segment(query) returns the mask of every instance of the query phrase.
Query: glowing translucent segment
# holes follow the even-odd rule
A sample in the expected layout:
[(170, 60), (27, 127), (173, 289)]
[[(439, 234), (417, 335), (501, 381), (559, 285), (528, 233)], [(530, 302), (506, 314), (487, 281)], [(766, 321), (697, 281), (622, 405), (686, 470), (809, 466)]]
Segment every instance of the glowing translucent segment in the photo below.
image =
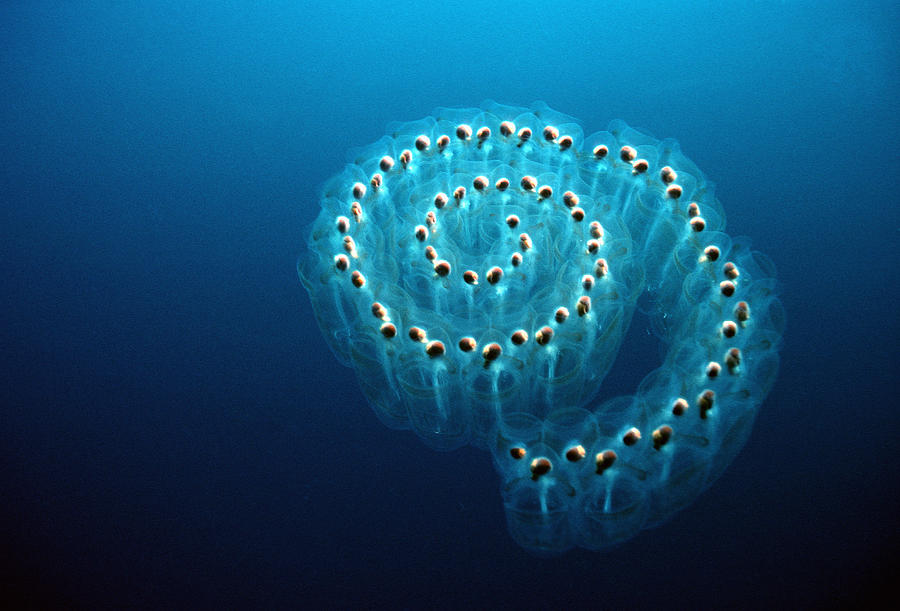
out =
[[(354, 162), (325, 185), (321, 209), (298, 269), (328, 344), (343, 364), (353, 367), (368, 399), (387, 426), (412, 429), (433, 448), (450, 449), (471, 443), (489, 449), (501, 479), (510, 534), (523, 546), (550, 555), (578, 545), (597, 550), (621, 542), (685, 506), (720, 475), (747, 438), (758, 407), (775, 381), (783, 317), (770, 262), (750, 249), (749, 241), (724, 235), (725, 216), (709, 182), (672, 139), (660, 141), (616, 121), (605, 131), (585, 137), (577, 121), (538, 103), (527, 109), (488, 103), (482, 109), (439, 109), (423, 120), (391, 125), (389, 136), (355, 153)], [(652, 329), (668, 349), (662, 364), (647, 360), (647, 376), (633, 394), (594, 403), (642, 295)]]

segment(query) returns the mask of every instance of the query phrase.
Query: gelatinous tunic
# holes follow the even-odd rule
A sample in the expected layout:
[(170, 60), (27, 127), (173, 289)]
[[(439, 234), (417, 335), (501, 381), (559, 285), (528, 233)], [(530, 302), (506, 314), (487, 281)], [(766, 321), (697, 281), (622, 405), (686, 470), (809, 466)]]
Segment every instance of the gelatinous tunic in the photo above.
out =
[[(618, 122), (586, 139), (578, 122), (537, 102), (530, 110), (487, 103), (480, 109), (439, 109), (423, 120), (390, 125), (388, 136), (358, 152), (353, 163), (327, 183), (299, 272), (327, 341), (342, 363), (354, 369), (371, 406), (390, 428), (412, 428), (429, 445), (446, 450), (470, 443), (489, 449), (499, 474), (510, 533), (520, 544), (538, 553), (553, 554), (577, 545), (597, 550), (621, 542), (684, 507), (720, 475), (747, 439), (758, 407), (775, 380), (783, 319), (771, 264), (744, 240), (724, 234), (725, 216), (709, 182), (672, 139), (660, 141)], [(661, 363), (655, 354), (646, 355), (647, 375), (632, 395), (618, 396), (600, 387), (618, 352), (639, 300), (667, 351)]]

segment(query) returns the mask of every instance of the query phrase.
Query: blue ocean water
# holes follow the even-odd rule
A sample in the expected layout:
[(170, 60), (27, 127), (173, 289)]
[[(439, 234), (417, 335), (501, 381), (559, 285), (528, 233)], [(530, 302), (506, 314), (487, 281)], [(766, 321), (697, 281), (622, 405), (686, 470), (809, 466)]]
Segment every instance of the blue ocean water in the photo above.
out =
[[(897, 6), (889, 2), (623, 3), (342, 3), (338, 6), (283, 2), (55, 2), (5, 3), (0, 13), (0, 263), (3, 267), (0, 388), (0, 537), (5, 565), (0, 596), (24, 606), (410, 608), (589, 606), (603, 608), (812, 608), (858, 606), (888, 582), (888, 562), (898, 550), (897, 344), (898, 262), (898, 85)], [(539, 98), (596, 131), (615, 118), (677, 141), (717, 187), (732, 235), (747, 235), (776, 263), (788, 322), (780, 373), (747, 445), (717, 483), (672, 520), (604, 553), (575, 550), (550, 560), (531, 556), (509, 539), (491, 458), (475, 448), (435, 453), (408, 432), (387, 430), (367, 405), (351, 371), (338, 365), (322, 338), (294, 268), (325, 181), (342, 169), (348, 149), (376, 141), (390, 121), (419, 119), (438, 106), (475, 106), (486, 98), (524, 106)], [(650, 367), (637, 356), (656, 349), (645, 328), (634, 327), (604, 388), (628, 394)]]

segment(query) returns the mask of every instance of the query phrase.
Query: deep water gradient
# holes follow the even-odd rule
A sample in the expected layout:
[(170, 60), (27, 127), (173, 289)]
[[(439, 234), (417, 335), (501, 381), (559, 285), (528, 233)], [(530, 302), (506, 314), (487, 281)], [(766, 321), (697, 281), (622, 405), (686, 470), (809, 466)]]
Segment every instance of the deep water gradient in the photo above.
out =
[[(522, 1), (512, 13), (499, 3), (365, 3), (243, 2), (33, 2), (4, 3), (0, 16), (0, 313), (0, 491), (3, 600), (84, 607), (556, 607), (569, 603), (611, 608), (793, 607), (865, 604), (885, 579), (897, 546), (898, 468), (896, 391), (899, 211), (896, 202), (898, 62), (895, 1), (608, 3)], [(775, 262), (787, 321), (779, 375), (745, 446), (715, 485), (668, 522), (603, 553), (576, 549), (544, 560), (525, 553), (506, 533), (499, 479), (476, 448), (432, 453), (413, 434), (383, 427), (348, 370), (331, 356), (294, 268), (326, 180), (342, 171), (348, 147), (378, 141), (391, 121), (423, 118), (436, 106), (467, 107), (487, 98), (523, 105), (538, 99), (598, 130), (617, 117), (660, 138), (672, 137), (715, 184), (732, 235), (746, 235)], [(637, 315), (603, 384), (612, 395), (634, 393), (659, 342)]]

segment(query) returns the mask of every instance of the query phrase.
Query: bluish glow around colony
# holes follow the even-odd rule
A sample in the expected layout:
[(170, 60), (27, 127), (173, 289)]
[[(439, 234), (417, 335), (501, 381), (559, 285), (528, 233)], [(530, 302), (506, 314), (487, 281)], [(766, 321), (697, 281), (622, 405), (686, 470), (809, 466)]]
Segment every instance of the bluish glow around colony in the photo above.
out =
[[(537, 553), (552, 554), (577, 545), (597, 550), (621, 542), (684, 507), (721, 474), (747, 439), (758, 407), (776, 379), (783, 316), (771, 264), (744, 240), (724, 234), (725, 216), (709, 182), (672, 139), (659, 141), (620, 122), (586, 138), (577, 121), (536, 102), (530, 110), (487, 103), (480, 109), (439, 109), (423, 120), (389, 126), (389, 135), (359, 151), (344, 171), (327, 183), (300, 272), (325, 338), (342, 363), (353, 369), (376, 414), (391, 428), (412, 428), (428, 445), (445, 450), (471, 443), (489, 450), (500, 476), (509, 529), (516, 541)], [(631, 395), (613, 397), (618, 390), (599, 392), (619, 350), (639, 298), (649, 306), (651, 322), (667, 351), (661, 364), (655, 354), (646, 355), (646, 377)]]

